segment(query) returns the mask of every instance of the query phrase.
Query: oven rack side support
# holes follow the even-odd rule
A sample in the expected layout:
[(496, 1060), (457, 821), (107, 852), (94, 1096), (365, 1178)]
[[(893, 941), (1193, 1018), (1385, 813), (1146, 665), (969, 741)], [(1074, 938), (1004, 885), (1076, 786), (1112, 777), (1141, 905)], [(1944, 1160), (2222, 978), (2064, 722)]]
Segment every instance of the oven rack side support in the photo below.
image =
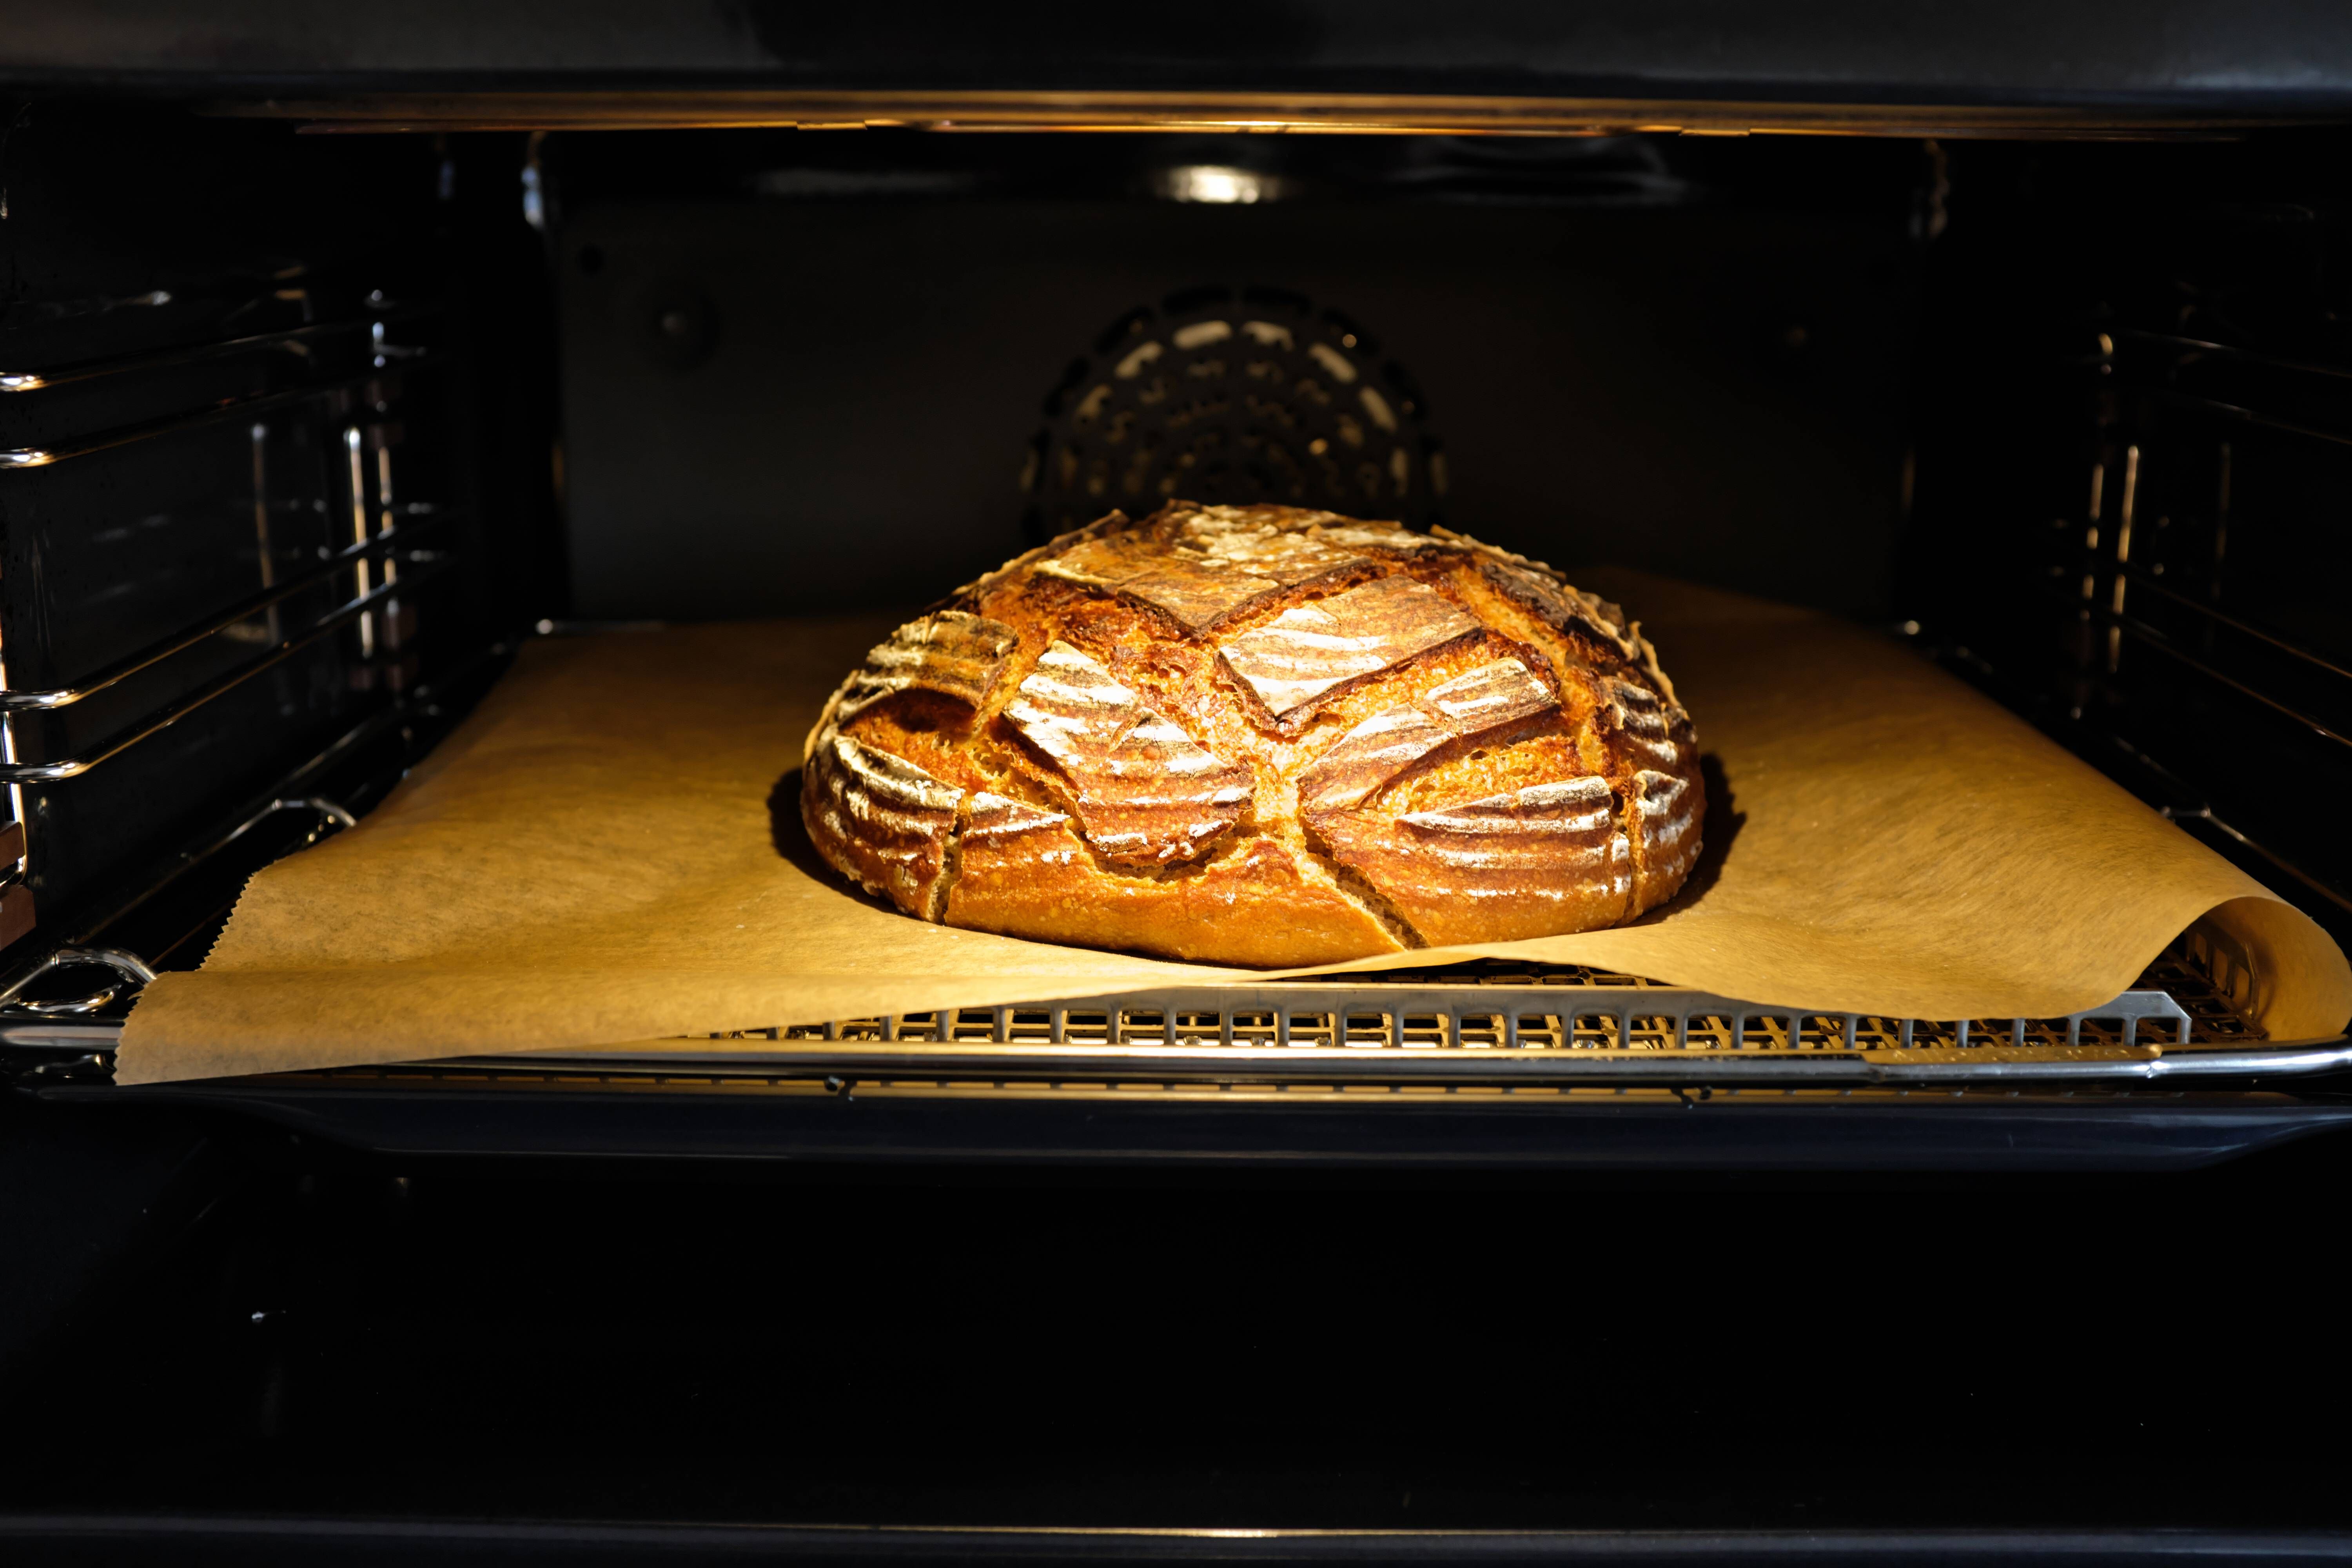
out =
[[(120, 1033), (120, 1014), (155, 974), (148, 961), (157, 951), (120, 934), (132, 916), (186, 877), (205, 872), (236, 846), (281, 816), (307, 816), (314, 820), (292, 847), (304, 847), (328, 833), (349, 827), (405, 773), (407, 765), (466, 712), (515, 650), (519, 640), (508, 638), (458, 658), (436, 680), (415, 686), (364, 717), (228, 816), (163, 861), (143, 880), (118, 889), (43, 943), (25, 942), (0, 961), (0, 1080), (9, 1076), (8, 1047), (28, 1047), (49, 1059), (30, 1064), (35, 1072), (84, 1071), (100, 1064)], [(37, 982), (58, 972), (96, 971), (99, 983), (85, 994), (60, 999), (24, 1000)], [(81, 1020), (68, 1044), (33, 1040), (47, 1024), (68, 1016)], [(397, 741), (394, 758), (352, 771), (362, 755)], [(338, 778), (337, 794), (321, 793), (321, 781)]]

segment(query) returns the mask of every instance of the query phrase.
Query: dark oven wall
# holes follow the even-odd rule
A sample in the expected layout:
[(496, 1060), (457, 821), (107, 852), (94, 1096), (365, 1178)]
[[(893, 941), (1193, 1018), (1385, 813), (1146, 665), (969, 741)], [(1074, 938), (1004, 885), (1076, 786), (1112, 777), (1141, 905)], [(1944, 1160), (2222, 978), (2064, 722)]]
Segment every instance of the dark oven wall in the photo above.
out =
[[(1049, 395), (1122, 316), (1200, 287), (1267, 290), (1345, 315), (1355, 336), (1404, 371), (1445, 465), (1444, 521), (1562, 564), (1622, 562), (1880, 618), (1889, 616), (1904, 493), (1920, 195), (1932, 169), (1916, 142), (1569, 139), (968, 136), (878, 132), (551, 134), (541, 148), (559, 232), (566, 493), (575, 613), (599, 618), (745, 616), (841, 604), (917, 605), (1024, 547), (1023, 472)], [(1139, 502), (1113, 484), (1093, 510)], [(1395, 502), (1366, 496), (1355, 509), (1386, 516)]]
[[(542, 250), (514, 199), (521, 139), (305, 138), (291, 126), (206, 119), (176, 107), (45, 96), (0, 101), (0, 647), (5, 670), (7, 809), (21, 816), (23, 866), (9, 885), (3, 971), (60, 942), (114, 941), (157, 963), (194, 963), (235, 875), (172, 914), (147, 896), (163, 877), (250, 822), (237, 853), (276, 854), (334, 820), (326, 808), (268, 809), (286, 795), (362, 810), (420, 747), (467, 669), (561, 577), (549, 484), (552, 374)], [(131, 905), (154, 917), (133, 938), (112, 924)]]
[[(2352, 845), (2323, 802), (2352, 787), (2340, 531), (2331, 521), (2352, 425), (2342, 401), (2340, 132), (2270, 131), (2192, 142), (2021, 143), (1832, 139), (1054, 136), (710, 132), (321, 136), (171, 106), (12, 100), (1, 148), (5, 450), (63, 456), (0, 473), (0, 627), (11, 693), (86, 686), (207, 625), (216, 632), (60, 711), (15, 714), (16, 766), (87, 759), (226, 681), (228, 689), (79, 777), (19, 780), (13, 802), (32, 828), (8, 919), (71, 935), (268, 800), (302, 763), (375, 722), (379, 784), (429, 739), (432, 680), (540, 616), (697, 618), (919, 603), (1024, 546), (1045, 521), (1023, 468), (1108, 327), (1204, 285), (1311, 302), (1413, 390), (1413, 414), (1449, 481), (1423, 515), (1568, 564), (1625, 562), (1901, 626), (2340, 931)], [(386, 450), (398, 509), (434, 508), (440, 579), (287, 650), (361, 587), (353, 569), (239, 615), (383, 522)], [(200, 921), (129, 945), (201, 952)]]
[(1906, 601), (1944, 658), (2332, 929), (2352, 940), (2352, 830), (2332, 803), (2352, 797), (2352, 623), (2343, 588), (2352, 563), (2343, 499), (2352, 489), (2352, 293), (2343, 132), (2324, 130), (2160, 143), (1960, 144), (1949, 149), (1947, 220), (1924, 281), (1918, 506), (1903, 574)]

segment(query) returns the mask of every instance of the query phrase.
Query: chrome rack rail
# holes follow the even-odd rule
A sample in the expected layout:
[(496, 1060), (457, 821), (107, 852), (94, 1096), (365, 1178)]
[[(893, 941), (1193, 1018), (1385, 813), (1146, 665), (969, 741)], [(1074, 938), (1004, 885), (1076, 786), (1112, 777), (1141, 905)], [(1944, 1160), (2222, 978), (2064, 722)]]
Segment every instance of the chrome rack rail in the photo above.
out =
[[(1433, 969), (1399, 981), (1381, 976), (1170, 988), (1103, 997), (845, 1022), (616, 1050), (562, 1052), (562, 1063), (673, 1071), (697, 1064), (824, 1076), (835, 1080), (1006, 1080), (1286, 1081), (1559, 1086), (1632, 1084), (1722, 1085), (2111, 1080), (2312, 1073), (2352, 1066), (2352, 1042), (2268, 1046), (2214, 996), (2203, 996), (2195, 1016), (2167, 988), (2133, 988), (2105, 1005), (2057, 1019), (1934, 1022), (1847, 1014), (1818, 1015), (1565, 967), (1479, 980)], [(479, 1058), (519, 1068), (551, 1058)]]
[(429, 319), (437, 311), (407, 308), (377, 315), (312, 323), (243, 336), (27, 371), (0, 371), (0, 394), (35, 392), (122, 374), (172, 368), (275, 349), (302, 353), (318, 339), (345, 332), (369, 331), (385, 358), (414, 358), (414, 353), (383, 343), (383, 328)]
[[(1690, 1088), (2122, 1083), (2305, 1075), (2352, 1068), (2352, 1041), (2268, 1043), (2181, 952), (2158, 963), (2142, 984), (2103, 1005), (2055, 1019), (1929, 1021), (1780, 1008), (1568, 966), (1463, 965), (1395, 974), (1175, 987), (1113, 995), (857, 1020), (586, 1050), (481, 1057), (331, 1075), (355, 1079), (440, 1071), (514, 1082), (681, 1081), (717, 1075), (730, 1083), (814, 1079), (837, 1093), (864, 1085), (1077, 1088), (1138, 1084), (1585, 1088), (1641, 1085)], [(119, 1023), (0, 1016), (0, 1043), (94, 1057), (114, 1048)]]
[[(156, 978), (156, 973), (137, 956), (115, 948), (63, 948), (53, 951), (0, 991), (0, 1017), (15, 1012), (37, 1017), (80, 1016), (98, 1012), (121, 998), (127, 990), (135, 991)], [(113, 970), (116, 979), (98, 990), (79, 996), (58, 1000), (26, 1000), (23, 995), (36, 982), (54, 971), (89, 966)], [(0, 1028), (0, 1039), (18, 1044)]]
[[(333, 393), (357, 391), (388, 373), (379, 368), (365, 374), (227, 399), (196, 411), (182, 412), (96, 431), (52, 446), (0, 449), (0, 472), (44, 468), (137, 442), (312, 401)], [(399, 374), (436, 366), (436, 361), (420, 356), (403, 362)]]
[[(2274, 769), (2305, 773), (2341, 764), (2352, 739), (2352, 665), (2312, 616), (2319, 599), (2301, 609), (2241, 580), (2250, 565), (2230, 549), (2231, 496), (2263, 495), (2273, 465), (2320, 462), (2340, 474), (2352, 432), (2341, 405), (2352, 363), (2289, 357), (2168, 329), (2104, 321), (2069, 358), (2087, 426), (2064, 437), (2084, 466), (2049, 497), (2052, 527), (2033, 574), (2015, 585), (2043, 611), (2023, 643), (1985, 623), (1974, 647), (1947, 633), (1940, 654), (2224, 857), (2298, 883), (2295, 900), (2340, 936), (2352, 914), (2352, 884), (2341, 853), (2277, 816), (2242, 778), (2188, 746), (2160, 719), (2189, 700), (2233, 732), (2259, 733)], [(2071, 649), (2063, 671), (2044, 657), (2054, 647)]]
[[(97, 668), (44, 668), (26, 685), (0, 684), (0, 780), (10, 791), (79, 778), (286, 663), (353, 630), (363, 677), (349, 684), (381, 697), (354, 719), (341, 698), (345, 735), (258, 796), (206, 802), (214, 825), (170, 859), (126, 867), (96, 860), (65, 888), (27, 942), (30, 896), (12, 900), (9, 952), (0, 962), (0, 1018), (110, 1014), (152, 974), (131, 947), (162, 963), (205, 923), (182, 924), (187, 910), (214, 902), (211, 881), (180, 879), (283, 812), (309, 811), (318, 821), (306, 831), (268, 831), (234, 858), (244, 864), (354, 820), (352, 812), (317, 790), (372, 789), (383, 736), (397, 729), (401, 758), (411, 762), (410, 725), (436, 711), (415, 679), (432, 649), (417, 640), (415, 595), (432, 595), (457, 563), (455, 510), (438, 501), (395, 495), (394, 447), (404, 443), (404, 377), (445, 363), (427, 343), (390, 342), (387, 331), (440, 316), (440, 306), (391, 301), (379, 288), (352, 313), (225, 337), (0, 374), (0, 400), (26, 401), (79, 426), (110, 416), (116, 423), (0, 450), (0, 486), (31, 482), (9, 474), (85, 458), (103, 470), (111, 451), (204, 426), (241, 444), (246, 433), (217, 428), (249, 419), (258, 580), (226, 605), (208, 595), (141, 625), (142, 645)], [(51, 404), (43, 395), (58, 389), (113, 381), (131, 383), (132, 402)], [(212, 331), (224, 331), (255, 306), (314, 308), (306, 289), (277, 287), (220, 315)], [(264, 367), (268, 374), (152, 382), (158, 371), (226, 360)], [(272, 489), (272, 441), (307, 447), (316, 435), (322, 465), (314, 475), (306, 458)], [(89, 995), (59, 999), (59, 970), (111, 969)], [(272, 546), (270, 519), (300, 503), (299, 525)], [(89, 717), (79, 725), (43, 718), (70, 710)], [(173, 295), (159, 289), (138, 303), (168, 304)], [(12, 826), (14, 849), (26, 851), (22, 830)], [(176, 886), (173, 899), (150, 905), (159, 892)]]
[(0, 711), (53, 711), (83, 701), (164, 660), (326, 582), (361, 563), (391, 558), (404, 565), (431, 559), (414, 550), (400, 552), (415, 536), (447, 520), (451, 514), (442, 510), (416, 510), (426, 503), (405, 503), (409, 522), (322, 556), (315, 567), (268, 588), (70, 685), (48, 689), (0, 689)]
[[(50, 1065), (76, 1069), (100, 1064), (120, 1037), (121, 1017), (93, 1018), (90, 1015), (126, 1007), (155, 973), (144, 959), (109, 940), (125, 920), (174, 884), (281, 814), (307, 811), (318, 820), (295, 847), (306, 847), (325, 834), (356, 826), (357, 815), (339, 801), (318, 793), (316, 781), (346, 765), (368, 745), (396, 731), (404, 738), (418, 721), (443, 721), (447, 697), (513, 650), (513, 643), (500, 641), (460, 661), (430, 684), (415, 687), (399, 701), (373, 711), (279, 779), (275, 790), (252, 801), (231, 820), (175, 854), (151, 878), (65, 931), (55, 948), (16, 968), (0, 964), (0, 1046), (72, 1054)], [(26, 993), (48, 973), (80, 968), (111, 971), (90, 993), (63, 999), (26, 1000)], [(385, 788), (405, 771), (404, 766), (382, 780)]]
[[(415, 536), (448, 520), (447, 510), (415, 502), (393, 504), (388, 481), (373, 510), (381, 523), (281, 582), (273, 580), (266, 560), (258, 590), (79, 680), (53, 688), (0, 690), (0, 723), (14, 715), (58, 711), (90, 699), (265, 614), (273, 643), (252, 658), (149, 710), (111, 736), (70, 757), (26, 762), (13, 750), (0, 766), (0, 784), (44, 784), (76, 778), (436, 576), (451, 563), (449, 553), (415, 549)], [(282, 348), (306, 354), (320, 338), (364, 332), (371, 341), (373, 369), (362, 374), (236, 396), (43, 446), (0, 450), (0, 473), (44, 467), (163, 436), (282, 407), (318, 403), (440, 362), (422, 347), (387, 342), (386, 325), (428, 319), (435, 309), (401, 310), (39, 370), (0, 373), (0, 393), (32, 393), (91, 380)], [(276, 608), (300, 595), (322, 587), (344, 572), (355, 573), (357, 592), (290, 635), (280, 636)], [(363, 507), (357, 456), (353, 456), (351, 500), (356, 519)], [(385, 581), (373, 584), (372, 563), (385, 563)]]
[[(394, 553), (391, 558), (416, 569), (398, 579), (383, 582), (341, 604), (299, 633), (283, 638), (258, 657), (200, 686), (185, 695), (152, 712), (81, 756), (37, 763), (0, 763), (0, 784), (52, 782), (80, 776), (351, 623), (382, 603), (432, 580), (452, 563), (447, 555), (412, 551)], [(12, 693), (8, 696), (38, 699), (50, 693)], [(198, 635), (178, 645), (184, 648), (203, 638)], [(96, 688), (85, 688), (68, 700), (75, 700)]]

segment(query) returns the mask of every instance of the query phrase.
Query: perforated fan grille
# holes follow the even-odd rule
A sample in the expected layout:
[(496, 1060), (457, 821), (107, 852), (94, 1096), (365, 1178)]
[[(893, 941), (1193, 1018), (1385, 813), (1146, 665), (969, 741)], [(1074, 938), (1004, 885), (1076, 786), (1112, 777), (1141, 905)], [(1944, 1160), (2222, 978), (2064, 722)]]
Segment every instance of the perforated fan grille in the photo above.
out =
[(1022, 478), (1033, 499), (1029, 524), (1039, 538), (1077, 528), (1116, 507), (1139, 516), (1172, 499), (1234, 504), (1269, 502), (1315, 507), (1424, 527), (1439, 521), (1445, 480), (1443, 449), (1426, 428), (1425, 402), (1409, 374), (1348, 318), (1284, 290), (1213, 287), (1184, 291), (1125, 316), (1097, 339), (1093, 354), (1075, 362), (1045, 403), (1046, 424), (1034, 439)]

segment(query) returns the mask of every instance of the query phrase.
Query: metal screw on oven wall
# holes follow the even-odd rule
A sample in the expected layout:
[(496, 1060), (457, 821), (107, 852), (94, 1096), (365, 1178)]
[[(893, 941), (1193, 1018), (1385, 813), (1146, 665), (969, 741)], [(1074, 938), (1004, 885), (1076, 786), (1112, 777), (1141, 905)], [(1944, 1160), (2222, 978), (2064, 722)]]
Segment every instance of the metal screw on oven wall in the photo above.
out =
[(639, 297), (640, 350), (656, 365), (677, 373), (694, 369), (710, 356), (719, 332), (717, 312), (708, 295), (691, 283), (664, 279), (652, 285)]

